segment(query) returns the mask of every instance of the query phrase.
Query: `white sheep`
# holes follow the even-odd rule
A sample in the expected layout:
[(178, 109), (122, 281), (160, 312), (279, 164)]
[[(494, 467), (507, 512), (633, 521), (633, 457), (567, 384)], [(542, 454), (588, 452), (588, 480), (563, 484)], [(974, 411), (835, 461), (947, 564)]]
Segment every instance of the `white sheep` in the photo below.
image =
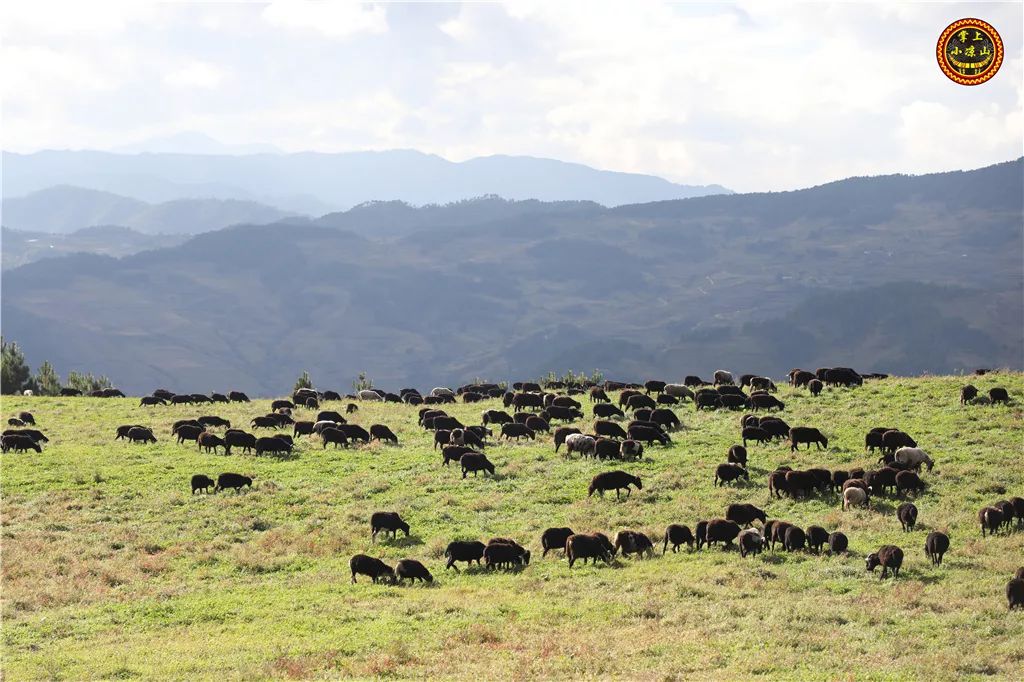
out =
[(867, 493), (861, 488), (852, 486), (847, 488), (843, 492), (843, 512), (849, 507), (858, 505), (867, 506)]
[(593, 455), (596, 450), (596, 442), (594, 438), (588, 435), (582, 434), (571, 434), (565, 438), (566, 452), (566, 457), (570, 456), (574, 452), (580, 452), (581, 456)]
[(916, 471), (920, 471), (922, 464), (926, 465), (929, 471), (933, 470), (934, 462), (923, 449), (904, 446), (896, 450), (894, 457), (895, 461), (903, 465), (912, 467)]

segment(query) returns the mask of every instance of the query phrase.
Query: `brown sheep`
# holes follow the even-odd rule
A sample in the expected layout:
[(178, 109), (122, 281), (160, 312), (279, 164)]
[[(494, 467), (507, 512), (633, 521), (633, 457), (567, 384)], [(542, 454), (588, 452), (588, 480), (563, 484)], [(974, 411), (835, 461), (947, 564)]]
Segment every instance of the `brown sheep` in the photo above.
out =
[(882, 570), (879, 580), (884, 579), (890, 570), (894, 578), (898, 577), (899, 572), (902, 565), (903, 557), (903, 551), (898, 547), (891, 545), (885, 545), (880, 548), (878, 552), (870, 554), (866, 559), (866, 570), (873, 572), (876, 567), (882, 566)]

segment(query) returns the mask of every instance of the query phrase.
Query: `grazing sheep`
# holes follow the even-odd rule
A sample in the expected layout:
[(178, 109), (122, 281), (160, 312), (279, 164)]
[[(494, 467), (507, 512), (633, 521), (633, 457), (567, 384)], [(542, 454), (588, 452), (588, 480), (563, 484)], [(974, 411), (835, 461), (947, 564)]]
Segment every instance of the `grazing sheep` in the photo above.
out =
[(1004, 522), (1004, 516), (1001, 510), (994, 507), (985, 507), (978, 512), (978, 517), (983, 537), (987, 528), (990, 535), (994, 535)]
[(452, 461), (458, 462), (464, 454), (475, 452), (472, 448), (465, 446), (446, 446), (442, 448), (442, 465), (447, 466)]
[(657, 405), (656, 401), (647, 395), (638, 393), (628, 397), (625, 407), (626, 411), (634, 411), (641, 408), (657, 409)]
[(960, 395), (960, 404), (963, 405), (968, 404), (976, 398), (979, 392), (975, 386), (969, 384), (961, 388)]
[(315, 423), (311, 421), (297, 421), (293, 426), (293, 436), (297, 437), (301, 435), (311, 435), (314, 433)]
[(357, 581), (355, 575), (360, 574), (371, 577), (373, 583), (377, 583), (382, 579), (393, 584), (396, 578), (394, 570), (379, 559), (363, 554), (357, 554), (350, 559), (351, 581), (354, 585)]
[(843, 495), (842, 510), (844, 511), (853, 506), (868, 506), (868, 495), (862, 488), (854, 486), (844, 488)]
[(866, 558), (866, 570), (873, 572), (877, 566), (882, 566), (882, 570), (879, 580), (884, 579), (890, 570), (894, 578), (898, 577), (899, 572), (903, 561), (903, 551), (898, 547), (891, 545), (885, 545), (880, 548), (878, 552), (870, 554)]
[(753, 528), (749, 528), (740, 532), (737, 539), (741, 557), (744, 558), (749, 554), (754, 555), (758, 554), (763, 550), (764, 544), (764, 538), (760, 531)]
[(820, 479), (809, 471), (787, 471), (785, 475), (786, 479), (786, 485), (789, 495), (795, 499), (800, 498), (807, 498), (816, 490), (820, 488)]
[(599, 436), (603, 436), (623, 440), (627, 439), (628, 436), (625, 430), (619, 425), (613, 422), (604, 420), (598, 420), (594, 422), (594, 433)]
[(156, 396), (145, 396), (140, 399), (139, 407), (148, 406), (165, 405), (167, 404), (167, 400), (163, 398)]
[(255, 454), (258, 456), (263, 454), (286, 455), (291, 453), (293, 445), (288, 439), (288, 436), (275, 436), (271, 437), (261, 437), (256, 440), (255, 449)]
[(191, 487), (192, 495), (194, 495), (201, 490), (208, 495), (211, 488), (215, 487), (216, 484), (214, 480), (202, 474), (196, 474), (191, 477)]
[(383, 396), (378, 391), (371, 389), (365, 389), (357, 392), (356, 395), (359, 400), (371, 402), (379, 402), (383, 401)]
[(730, 372), (723, 370), (716, 370), (714, 373), (714, 385), (730, 385), (734, 383), (733, 376)]
[(252, 428), (268, 428), (273, 429), (280, 428), (281, 424), (277, 417), (272, 415), (267, 415), (265, 416), (258, 416), (252, 419), (250, 423)]
[(128, 438), (128, 432), (133, 428), (145, 428), (144, 426), (135, 424), (131, 424), (127, 425), (122, 425), (117, 427), (116, 431), (115, 440), (126, 439)]
[(950, 545), (950, 540), (947, 534), (937, 531), (931, 531), (926, 539), (925, 546), (925, 553), (934, 566), (941, 566), (943, 557)]
[(582, 560), (585, 564), (587, 559), (591, 559), (596, 564), (597, 559), (602, 559), (607, 564), (611, 564), (615, 549), (608, 537), (601, 533), (591, 534), (573, 534), (566, 539), (565, 552), (570, 569), (577, 560)]
[(686, 544), (692, 551), (695, 540), (693, 533), (688, 526), (680, 524), (671, 524), (666, 529), (664, 538), (663, 555), (667, 550), (668, 546), (671, 542), (673, 551), (675, 554), (681, 544)]
[(627, 490), (627, 498), (631, 493), (631, 485), (635, 485), (638, 490), (642, 490), (643, 486), (640, 478), (632, 475), (620, 470), (614, 470), (597, 474), (592, 480), (588, 488), (588, 497), (592, 496), (594, 492), (598, 492), (599, 496), (603, 497), (605, 491), (611, 490), (615, 490), (617, 499), (619, 499), (621, 489)]
[(353, 403), (348, 403), (346, 407), (346, 414), (351, 414), (357, 412), (359, 408), (357, 404)]
[(832, 472), (831, 477), (831, 488), (833, 492), (840, 490), (845, 482), (851, 478), (848, 471), (837, 470)]
[(482, 471), (489, 473), (493, 478), (495, 475), (495, 467), (483, 453), (473, 452), (467, 452), (462, 455), (459, 461), (462, 468), (462, 478), (466, 479), (468, 472), (473, 472), (476, 478), (477, 472)]
[(375, 439), (392, 443), (396, 445), (398, 444), (398, 437), (392, 432), (388, 426), (381, 424), (372, 424), (369, 431), (371, 440)]
[(481, 542), (477, 541), (454, 541), (449, 543), (444, 553), (447, 560), (446, 570), (452, 568), (458, 572), (459, 570), (455, 563), (460, 561), (468, 563), (476, 562), (480, 566), (486, 546)]
[(518, 441), (525, 436), (531, 440), (535, 440), (535, 432), (523, 424), (513, 423), (502, 424), (501, 434), (503, 437), (510, 440), (514, 438)]
[(993, 405), (1000, 403), (1009, 404), (1009, 396), (1007, 390), (1001, 387), (995, 387), (989, 390), (989, 399)]
[[(739, 534), (741, 530), (740, 526), (734, 522), (724, 519), (711, 519), (704, 528), (703, 542), (707, 544), (709, 548), (717, 542), (721, 542), (724, 550), (728, 548)], [(700, 530), (698, 530), (698, 550), (702, 545)]]
[(807, 427), (794, 427), (789, 430), (789, 436), (791, 451), (796, 451), (800, 443), (806, 443), (809, 449), (811, 443), (814, 443), (818, 449), (827, 449), (828, 445), (828, 440), (817, 428)]
[(755, 520), (760, 520), (763, 524), (767, 522), (767, 518), (765, 512), (753, 504), (745, 503), (736, 503), (728, 505), (726, 512), (725, 518), (738, 524), (745, 527), (750, 527)]
[(379, 532), (390, 532), (392, 537), (395, 538), (399, 530), (403, 531), (405, 537), (409, 537), (410, 525), (404, 521), (397, 512), (374, 512), (371, 517), (371, 539), (374, 543)]
[(899, 506), (897, 510), (897, 516), (904, 532), (908, 532), (913, 531), (918, 515), (918, 508), (912, 503), (904, 503)]
[(707, 409), (716, 409), (723, 406), (721, 397), (717, 391), (703, 391), (696, 393), (694, 401), (696, 411)]
[(1024, 524), (1024, 497), (1012, 497), (1009, 501), (1014, 510), (1014, 514), (1018, 521), (1018, 526)]
[(5, 434), (0, 439), (0, 451), (5, 452), (12, 450), (15, 452), (25, 452), (28, 450), (33, 450), (40, 453), (42, 452), (41, 447), (39, 443), (26, 434)]
[(897, 473), (895, 478), (896, 488), (899, 494), (913, 491), (915, 495), (920, 493), (926, 488), (925, 484), (918, 475), (918, 474), (912, 471), (904, 470)]
[(27, 411), (21, 411), (18, 416), (25, 424), (35, 426), (36, 422), (32, 413)]
[(620, 455), (623, 460), (634, 460), (642, 458), (644, 449), (642, 444), (635, 440), (630, 439), (622, 442), (620, 448)]
[(483, 425), (496, 424), (501, 425), (506, 423), (510, 423), (514, 421), (512, 417), (506, 412), (501, 410), (490, 409), (482, 412), (481, 417)]
[(589, 394), (589, 398), (592, 403), (606, 403), (611, 401), (605, 390), (596, 386), (590, 389)]
[(829, 537), (828, 541), (830, 554), (837, 554), (847, 552), (849, 543), (846, 535), (840, 532), (833, 532)]
[(747, 462), (747, 451), (745, 447), (741, 445), (734, 445), (729, 448), (727, 462), (734, 463), (746, 468)]
[(335, 427), (323, 428), (320, 432), (320, 436), (322, 440), (322, 448), (325, 449), (328, 444), (333, 444), (336, 449), (339, 446), (348, 447), (348, 439), (343, 431)]
[(226, 489), (232, 488), (236, 490), (236, 494), (240, 493), (242, 488), (246, 486), (252, 489), (252, 478), (235, 473), (221, 473), (218, 477), (216, 486), (214, 492)]
[(907, 434), (897, 429), (892, 429), (883, 433), (881, 451), (893, 454), (901, 447), (909, 447), (914, 448), (918, 447), (917, 442)]
[(925, 451), (919, 448), (906, 447), (904, 446), (896, 450), (894, 457), (894, 461), (920, 472), (922, 465), (926, 466), (928, 471), (932, 471), (934, 465), (933, 461)]
[(679, 418), (671, 409), (665, 408), (660, 408), (653, 410), (649, 419), (659, 425), (666, 430), (676, 430), (680, 428), (682, 424)]
[(789, 491), (786, 480), (786, 474), (789, 472), (777, 470), (769, 474), (768, 481), (768, 485), (770, 496), (774, 497), (781, 498), (784, 493), (788, 494)]
[(566, 540), (575, 533), (572, 529), (567, 527), (555, 527), (546, 529), (542, 534), (541, 539), (541, 545), (543, 549), (542, 557), (545, 557), (548, 551), (555, 550), (562, 550), (564, 554), (566, 547)]
[(619, 408), (609, 403), (598, 403), (593, 406), (593, 413), (595, 417), (605, 419), (615, 417), (624, 418), (625, 416), (624, 412)]
[(671, 442), (671, 438), (659, 428), (639, 425), (632, 425), (628, 428), (627, 435), (628, 439), (645, 443), (650, 447), (656, 440), (663, 445), (667, 445)]
[(738, 464), (724, 463), (717, 466), (715, 471), (714, 482), (715, 488), (720, 485), (724, 486), (728, 482), (735, 481), (742, 478), (749, 482), (749, 472), (744, 468)]
[(550, 425), (546, 420), (538, 416), (531, 416), (526, 419), (525, 426), (535, 433), (539, 432), (550, 433)]
[(642, 558), (645, 553), (649, 558), (653, 556), (654, 551), (653, 544), (649, 537), (645, 534), (637, 531), (629, 530), (623, 530), (616, 534), (615, 540), (613, 545), (616, 553), (621, 552), (623, 557), (634, 554)]
[(226, 453), (226, 444), (223, 439), (210, 432), (202, 432), (197, 439), (197, 449), (205, 449), (206, 452), (216, 452), (216, 448), (219, 447), (225, 448)]
[(554, 431), (554, 438), (555, 452), (557, 453), (561, 445), (565, 443), (566, 439), (571, 435), (581, 433), (580, 429), (573, 427), (560, 427)]
[(772, 409), (785, 410), (785, 404), (773, 396), (768, 394), (752, 394), (748, 400), (749, 407), (754, 410), (765, 409), (770, 410)]
[(256, 445), (257, 440), (255, 436), (240, 430), (229, 430), (225, 433), (224, 440), (225, 454), (230, 455), (231, 447), (237, 447), (242, 448), (243, 452), (252, 452)]
[(129, 442), (155, 443), (158, 441), (157, 440), (151, 429), (140, 426), (134, 426), (127, 432), (126, 437)]
[(528, 565), (530, 558), (530, 552), (514, 541), (504, 538), (494, 538), (489, 541), (484, 551), (484, 566), (491, 570), (499, 568), (513, 568)]
[(694, 397), (694, 393), (686, 386), (682, 384), (666, 384), (664, 393), (670, 396), (685, 400), (688, 399), (692, 400)]
[(569, 457), (573, 453), (579, 453), (584, 457), (594, 456), (597, 448), (597, 441), (591, 436), (581, 433), (571, 433), (565, 437), (565, 457)]
[(1024, 609), (1024, 576), (1019, 568), (1016, 576), (1007, 583), (1005, 592), (1008, 603), (1008, 609), (1012, 610), (1016, 608)]
[(395, 573), (397, 577), (397, 581), (400, 585), (404, 579), (409, 579), (411, 583), (415, 583), (416, 579), (429, 583), (433, 583), (433, 576), (429, 571), (421, 562), (411, 559), (402, 559), (396, 564)]
[(817, 397), (823, 391), (824, 385), (822, 381), (816, 378), (809, 380), (806, 385), (809, 391), (812, 396)]
[(771, 440), (771, 435), (766, 430), (759, 427), (746, 427), (742, 429), (742, 436), (744, 449), (750, 440), (755, 441), (761, 444), (768, 444)]
[(792, 525), (787, 528), (785, 532), (784, 541), (783, 545), (786, 551), (793, 551), (804, 549), (807, 538), (805, 531), (798, 526)]

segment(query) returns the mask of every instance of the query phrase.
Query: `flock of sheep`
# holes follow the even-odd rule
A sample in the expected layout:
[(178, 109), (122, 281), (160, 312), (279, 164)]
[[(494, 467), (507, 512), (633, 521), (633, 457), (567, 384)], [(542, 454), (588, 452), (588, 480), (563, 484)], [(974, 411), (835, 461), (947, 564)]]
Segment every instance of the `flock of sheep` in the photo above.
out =
[[(697, 410), (718, 409), (751, 410), (740, 418), (740, 444), (733, 445), (713, 472), (715, 486), (750, 480), (747, 448), (785, 439), (793, 451), (803, 445), (826, 449), (829, 441), (816, 427), (788, 425), (779, 415), (786, 405), (772, 394), (778, 389), (769, 378), (718, 371), (711, 383), (691, 375), (678, 384), (652, 380), (641, 385), (609, 381), (602, 384), (516, 383), (510, 389), (496, 384), (470, 384), (455, 390), (437, 387), (425, 396), (412, 388), (393, 393), (369, 389), (343, 396), (336, 392), (299, 389), (290, 399), (273, 400), (270, 413), (253, 417), (248, 426), (275, 432), (262, 437), (231, 426), (230, 421), (214, 415), (176, 421), (170, 432), (179, 444), (190, 442), (209, 453), (239, 451), (290, 457), (297, 437), (319, 437), (323, 449), (379, 440), (399, 444), (390, 427), (376, 423), (365, 429), (334, 410), (320, 410), (321, 403), (335, 401), (384, 401), (419, 406), (418, 425), (433, 433), (434, 448), (441, 448), (442, 466), (458, 461), (465, 479), (469, 473), (496, 476), (496, 468), (483, 452), (497, 426), (500, 438), (535, 440), (538, 433), (551, 433), (556, 454), (564, 444), (565, 455), (629, 461), (643, 458), (644, 445), (672, 443), (671, 433), (682, 426), (673, 408), (691, 400)], [(932, 470), (935, 463), (910, 435), (892, 427), (874, 427), (865, 435), (865, 450), (879, 452), (878, 468), (831, 471), (821, 466), (798, 471), (784, 465), (768, 474), (769, 496), (805, 499), (814, 495), (834, 495), (843, 509), (869, 506), (873, 496), (919, 494), (926, 488), (921, 469)], [(671, 524), (659, 539), (663, 554), (684, 545), (697, 550), (720, 543), (724, 550), (737, 544), (741, 558), (769, 550), (846, 553), (848, 537), (815, 524), (805, 528), (768, 516), (754, 504), (730, 504), (723, 517), (698, 521), (693, 531), (685, 524)], [(613, 539), (602, 533), (580, 534), (563, 527), (546, 529), (539, 540), (545, 557), (549, 551), (562, 551), (571, 568), (577, 561), (611, 562), (616, 555), (652, 556), (655, 542), (643, 532), (622, 529)], [(513, 539), (495, 537), (488, 542), (454, 540), (445, 548), (446, 568), (458, 570), (456, 562), (475, 563), (491, 569), (526, 567), (532, 553)], [(433, 581), (430, 571), (419, 561), (405, 558), (392, 568), (379, 559), (361, 553), (350, 560), (353, 583), (360, 574), (375, 581)], [(790, 384), (818, 395), (825, 386), (856, 386), (883, 375), (862, 375), (849, 368), (822, 368), (816, 372), (794, 369), (789, 373)], [(982, 535), (1009, 532), (1024, 525), (1024, 498), (1014, 497), (985, 507), (977, 513)], [(3, 451), (39, 450), (47, 440), (28, 411), (8, 419), (9, 423), (0, 440)], [(179, 395), (162, 389), (142, 398), (139, 405), (250, 402), (244, 393)], [(641, 478), (620, 469), (594, 475), (586, 495), (615, 491), (616, 497), (643, 489)], [(253, 486), (251, 477), (226, 471), (214, 479), (199, 473), (191, 478), (192, 495)], [(465, 425), (442, 407), (458, 400), (471, 403), (496, 398), (515, 413), (489, 408), (481, 413), (481, 425)], [(866, 569), (897, 577), (904, 559), (903, 549), (886, 544), (866, 558)], [(371, 535), (409, 533), (409, 525), (395, 512), (375, 512), (371, 517)], [(925, 554), (938, 567), (951, 544), (948, 535), (935, 530), (925, 538)], [(969, 385), (961, 389), (961, 404), (1009, 402), (1007, 390), (995, 386), (981, 402), (978, 389)], [(158, 441), (152, 429), (139, 423), (119, 426), (114, 438), (145, 443)], [(1009, 609), (1024, 608), (1024, 571), (1022, 567), (1005, 587)], [(592, 434), (557, 422), (576, 422), (584, 418), (584, 405), (573, 396), (587, 395), (595, 418)], [(904, 532), (914, 530), (919, 509), (907, 500), (895, 512)], [(298, 408), (318, 411), (315, 419), (295, 420)], [(358, 412), (358, 402), (348, 402), (346, 415)], [(121, 397), (120, 391), (111, 389), (99, 397)], [(608, 393), (620, 392), (615, 406)], [(625, 428), (617, 422), (631, 416)], [(292, 435), (277, 432), (290, 426)], [(223, 436), (211, 429), (224, 427)]]

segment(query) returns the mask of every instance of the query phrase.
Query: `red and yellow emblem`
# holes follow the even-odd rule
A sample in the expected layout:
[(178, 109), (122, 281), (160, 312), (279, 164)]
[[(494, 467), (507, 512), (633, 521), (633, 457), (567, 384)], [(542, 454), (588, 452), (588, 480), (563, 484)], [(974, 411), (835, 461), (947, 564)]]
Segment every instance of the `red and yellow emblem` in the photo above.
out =
[(987, 22), (973, 18), (964, 18), (952, 23), (942, 32), (937, 43), (936, 54), (940, 68), (949, 79), (959, 84), (969, 86), (981, 84), (995, 76), (1002, 64), (1004, 56), (1004, 48), (1002, 40), (997, 31)]

